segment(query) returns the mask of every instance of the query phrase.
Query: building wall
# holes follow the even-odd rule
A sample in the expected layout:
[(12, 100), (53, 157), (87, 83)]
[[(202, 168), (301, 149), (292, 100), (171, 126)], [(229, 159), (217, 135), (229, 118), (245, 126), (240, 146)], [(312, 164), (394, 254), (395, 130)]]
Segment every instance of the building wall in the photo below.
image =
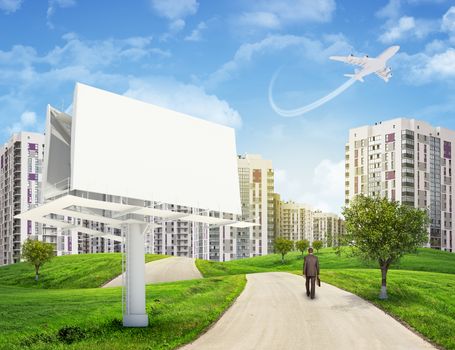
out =
[(41, 203), (42, 197), (41, 191), (44, 136), (40, 134), (26, 132), (22, 132), (13, 135), (7, 143), (0, 150), (0, 233), (0, 265), (10, 264), (20, 261), (22, 243), (27, 239), (39, 237), (47, 241), (55, 240), (52, 235), (42, 235), (40, 224), (25, 220), (14, 219), (14, 216)]
[(338, 245), (340, 236), (344, 234), (345, 232), (344, 220), (337, 215), (332, 213), (323, 213), (318, 211), (313, 214), (313, 236), (314, 240), (321, 240), (324, 244), (325, 247), (334, 247)]
[[(250, 220), (261, 225), (243, 231), (242, 236), (246, 238), (248, 232), (250, 239), (250, 243), (249, 256), (254, 256), (265, 255), (273, 251), (273, 240), (275, 236), (275, 231), (274, 188), (274, 173), (272, 161), (263, 159), (260, 155), (247, 154), (238, 158), (238, 166), (240, 185), (242, 209), (242, 220)], [(245, 250), (244, 254), (248, 254)]]
[(281, 236), (294, 241), (306, 239), (312, 243), (313, 239), (313, 209), (307, 205), (289, 201), (289, 202), (280, 202), (280, 226), (279, 231)]
[(452, 199), (454, 195), (454, 180), (452, 176), (452, 157), (455, 138), (455, 131), (439, 127), (434, 127), (425, 122), (413, 119), (399, 118), (349, 130), (349, 140), (346, 146), (345, 200), (347, 205), (355, 195), (360, 193), (371, 196), (380, 195), (418, 208), (427, 209), (430, 216), (429, 240), (428, 247), (450, 251), (454, 251), (454, 224), (452, 218)]
[(278, 235), (294, 241), (306, 239), (312, 244), (314, 240), (321, 240), (325, 247), (329, 247), (336, 246), (339, 242), (339, 236), (345, 233), (344, 220), (336, 214), (330, 213), (324, 213), (320, 211), (316, 211), (310, 206), (290, 201), (288, 202), (281, 201), (275, 206), (279, 208), (278, 212), (279, 220), (277, 220), (279, 227), (277, 231)]

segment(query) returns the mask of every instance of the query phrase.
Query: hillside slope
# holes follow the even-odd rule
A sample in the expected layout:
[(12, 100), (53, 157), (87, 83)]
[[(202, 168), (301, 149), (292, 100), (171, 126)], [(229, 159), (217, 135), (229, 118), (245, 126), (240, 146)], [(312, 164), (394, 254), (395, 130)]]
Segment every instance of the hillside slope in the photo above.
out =
[[(0, 267), (0, 285), (7, 285), (19, 287), (24, 287), (54, 289), (93, 288), (99, 287), (117, 276), (121, 273), (121, 253), (99, 253), (97, 254), (91, 254), (71, 255), (56, 257), (50, 262), (45, 264), (40, 270), (40, 277), (38, 283), (34, 281), (34, 266), (24, 262)], [(146, 262), (165, 258), (168, 256), (146, 254)]]

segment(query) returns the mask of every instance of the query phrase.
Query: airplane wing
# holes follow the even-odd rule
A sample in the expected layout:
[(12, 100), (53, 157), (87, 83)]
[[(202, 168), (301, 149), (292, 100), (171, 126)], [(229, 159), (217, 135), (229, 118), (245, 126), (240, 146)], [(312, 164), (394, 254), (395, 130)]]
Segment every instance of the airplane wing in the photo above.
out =
[(387, 67), (383, 69), (375, 72), (375, 74), (386, 82), (388, 82), (391, 77), (392, 77), (391, 69)]
[(372, 58), (366, 57), (346, 56), (345, 56), (330, 56), (329, 59), (346, 63), (353, 65), (362, 66), (362, 67)]

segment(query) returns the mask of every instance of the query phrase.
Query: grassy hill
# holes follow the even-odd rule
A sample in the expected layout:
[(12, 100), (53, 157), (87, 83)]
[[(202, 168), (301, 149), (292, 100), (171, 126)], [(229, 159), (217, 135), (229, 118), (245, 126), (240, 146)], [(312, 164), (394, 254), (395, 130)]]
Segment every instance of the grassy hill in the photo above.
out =
[[(388, 274), (388, 289), (389, 299), (385, 301), (378, 298), (381, 282), (381, 270), (361, 269), (321, 270), (321, 279), (326, 282), (355, 294), (369, 301), (398, 319), (404, 322), (431, 341), (446, 349), (455, 349), (455, 298), (453, 297), (455, 288), (455, 274), (402, 270), (391, 270)], [(454, 254), (451, 260), (455, 260)]]
[[(388, 275), (388, 282), (389, 300), (383, 301), (378, 299), (381, 282), (381, 274), (376, 263), (370, 263), (366, 264), (358, 259), (344, 254), (338, 257), (333, 249), (327, 248), (320, 251), (317, 255), (320, 261), (322, 281), (353, 293), (369, 301), (411, 327), (431, 341), (446, 349), (455, 350), (455, 299), (453, 295), (455, 288), (455, 254), (446, 252), (428, 249), (419, 249), (417, 254), (409, 254), (402, 258), (399, 264), (394, 265)], [(205, 277), (273, 271), (286, 271), (301, 275), (303, 261), (301, 253), (294, 252), (286, 255), (285, 263), (281, 264), (281, 255), (275, 254), (220, 263), (201, 260), (195, 262)]]
[[(71, 255), (56, 257), (50, 262), (45, 264), (40, 270), (40, 277), (38, 283), (34, 280), (35, 271), (33, 266), (24, 262), (0, 267), (0, 285), (7, 285), (19, 287), (46, 288), (66, 288), (92, 288), (99, 287), (117, 276), (121, 274), (121, 253), (111, 253), (101, 254), (94, 254)], [(165, 258), (168, 256), (162, 255), (156, 255), (146, 254), (146, 262)]]
[(104, 349), (108, 350), (125, 349), (173, 349), (193, 340), (205, 329), (212, 324), (243, 290), (246, 276), (240, 275), (150, 285), (146, 287), (147, 295), (146, 309), (149, 315), (150, 325), (145, 328), (122, 328), (121, 288), (71, 289), (41, 289), (0, 286), (0, 349), (11, 350), (27, 349), (34, 350), (63, 349)]
[[(196, 261), (197, 266), (203, 275), (206, 277), (273, 271), (295, 271), (302, 270), (303, 260), (301, 253), (292, 252), (286, 255), (284, 264), (281, 263), (281, 255), (277, 254), (273, 254), (257, 257), (237, 260), (220, 263), (201, 260)], [(455, 274), (455, 254), (431, 249), (422, 248), (418, 250), (417, 254), (411, 254), (407, 255), (401, 260), (399, 264), (393, 265), (392, 269), (412, 270), (419, 271), (437, 272)], [(320, 249), (318, 255), (322, 269), (378, 268), (376, 263), (370, 263), (366, 264), (355, 257), (350, 257), (345, 254), (341, 256), (336, 255), (334, 250), (330, 248)]]
[[(42, 268), (41, 281), (37, 284), (33, 281), (34, 271), (32, 266), (23, 263), (0, 268), (0, 349), (110, 349), (173, 349), (194, 339), (217, 319), (241, 292), (245, 284), (245, 273), (276, 271), (287, 271), (300, 274), (303, 261), (300, 253), (289, 253), (283, 265), (279, 254), (220, 263), (197, 260), (197, 265), (206, 278), (202, 280), (184, 281), (147, 286), (147, 309), (151, 323), (149, 328), (131, 329), (121, 327), (121, 288), (94, 289), (121, 273), (121, 254), (98, 254), (58, 257)], [(408, 255), (388, 273), (389, 300), (381, 302), (378, 298), (380, 286), (380, 272), (375, 264), (366, 265), (357, 259), (345, 255), (338, 257), (332, 249), (324, 249), (319, 252), (322, 280), (358, 295), (372, 302), (385, 311), (409, 325), (435, 343), (446, 349), (455, 350), (455, 300), (452, 295), (455, 288), (455, 254), (421, 248), (417, 254)], [(166, 257), (149, 255), (145, 260), (150, 261)]]

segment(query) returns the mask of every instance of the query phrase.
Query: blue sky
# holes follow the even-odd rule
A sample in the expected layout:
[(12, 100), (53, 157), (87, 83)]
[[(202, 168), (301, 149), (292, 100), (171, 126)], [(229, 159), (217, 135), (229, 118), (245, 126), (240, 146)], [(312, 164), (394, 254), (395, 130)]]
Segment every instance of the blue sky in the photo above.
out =
[[(387, 1), (295, 0), (254, 1), (162, 0), (111, 1), (65, 0), (0, 0), (0, 142), (5, 142), (12, 132), (19, 130), (42, 131), (47, 103), (65, 110), (70, 107), (74, 85), (78, 81), (232, 126), (237, 130), (238, 153), (258, 153), (273, 162), (276, 173), (275, 187), (284, 199), (308, 203), (318, 208), (338, 212), (343, 202), (344, 145), (350, 128), (396, 117), (420, 118), (432, 124), (455, 129), (455, 3), (447, 0), (391, 0)], [(394, 75), (388, 84), (374, 76), (367, 77), (365, 83), (357, 83), (329, 103), (301, 117), (283, 118), (276, 114), (268, 104), (267, 89), (274, 72), (283, 66), (274, 88), (276, 103), (285, 108), (299, 107), (323, 96), (346, 81), (342, 74), (353, 72), (352, 67), (327, 59), (331, 55), (377, 55), (390, 45), (400, 45), (402, 50), (389, 62)]]

